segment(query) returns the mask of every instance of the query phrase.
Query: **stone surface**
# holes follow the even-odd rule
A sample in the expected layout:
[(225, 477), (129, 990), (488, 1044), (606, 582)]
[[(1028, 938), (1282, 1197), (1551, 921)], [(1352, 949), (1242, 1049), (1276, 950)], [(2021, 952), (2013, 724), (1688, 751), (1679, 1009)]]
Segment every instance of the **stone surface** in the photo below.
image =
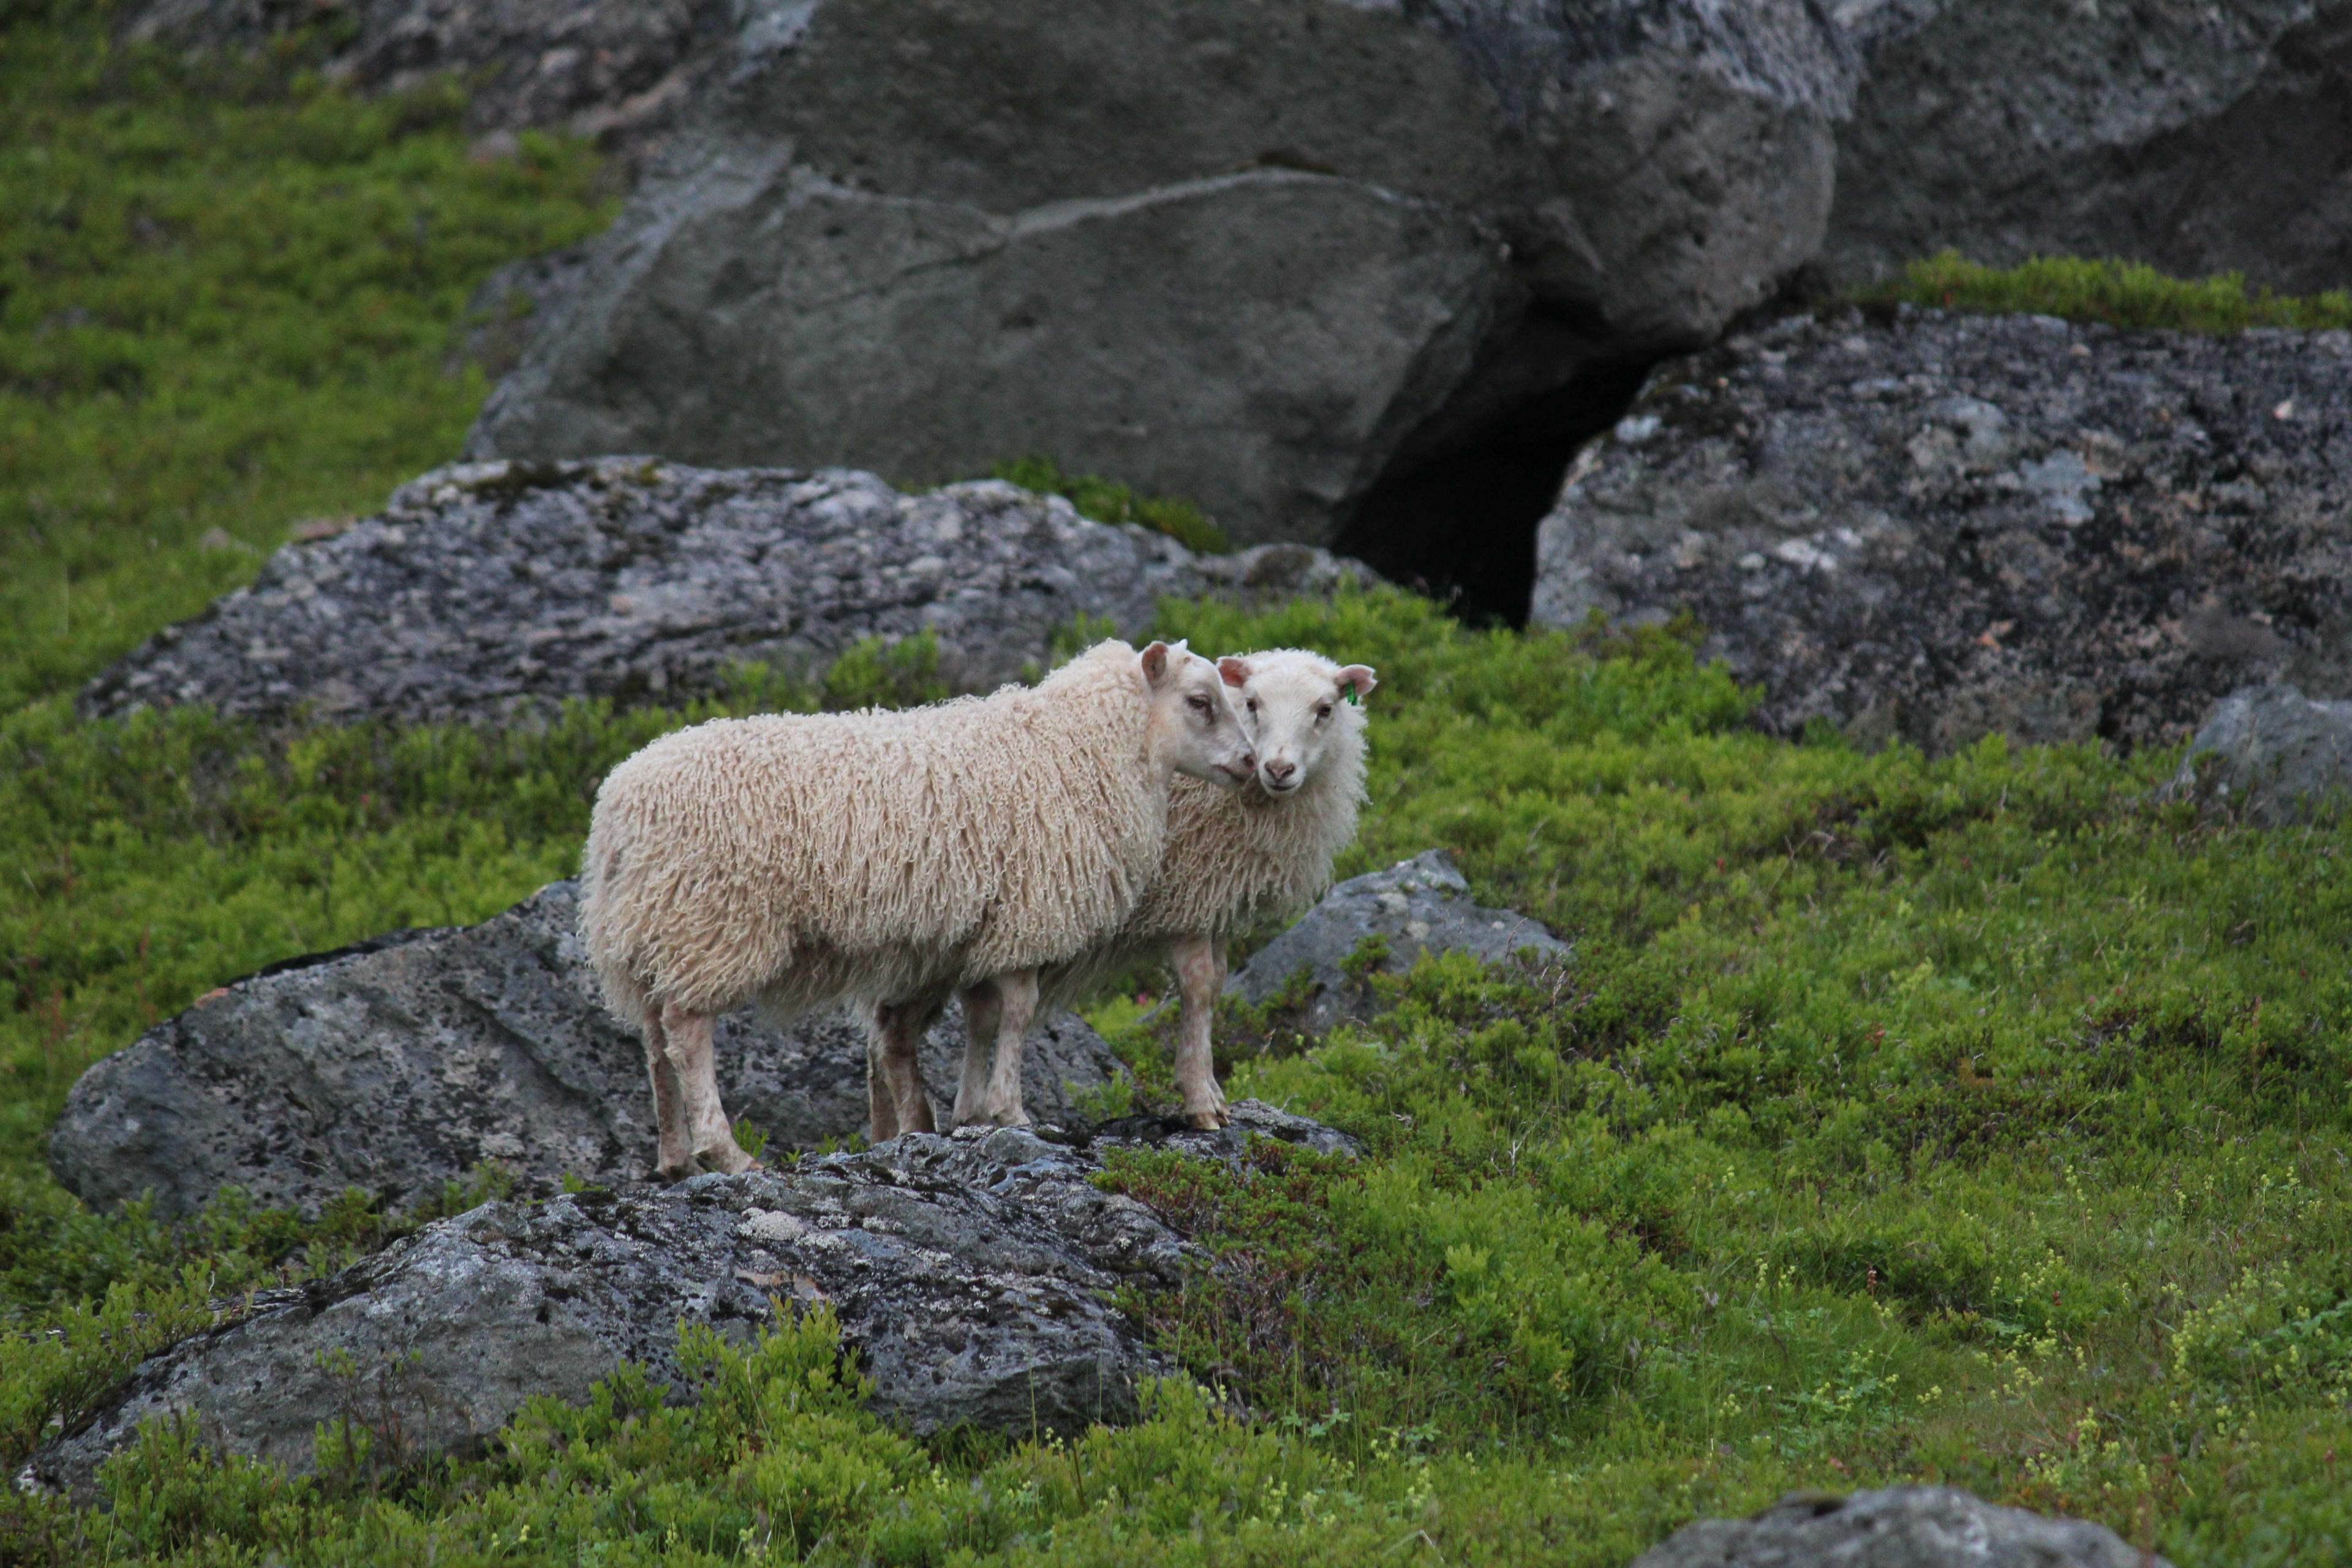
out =
[(303, 1288), (264, 1292), (230, 1321), (148, 1359), (87, 1425), (35, 1457), (29, 1484), (86, 1494), (99, 1462), (131, 1439), (141, 1420), (186, 1411), (220, 1448), (310, 1470), (315, 1427), (350, 1418), (374, 1429), (379, 1453), (403, 1459), (475, 1447), (534, 1394), (577, 1402), (624, 1357), (642, 1362), (684, 1399), (675, 1355), (680, 1321), (745, 1338), (771, 1315), (771, 1298), (832, 1303), (885, 1416), (921, 1433), (963, 1425), (1024, 1436), (1132, 1417), (1135, 1379), (1173, 1370), (1106, 1300), (1118, 1287), (1173, 1288), (1197, 1254), (1143, 1205), (1090, 1185), (1103, 1147), (1156, 1145), (1233, 1160), (1251, 1135), (1345, 1147), (1331, 1131), (1246, 1100), (1235, 1106), (1237, 1127), (1209, 1134), (1142, 1129), (1068, 1147), (1016, 1129), (904, 1137), (861, 1153), (813, 1156), (778, 1170), (698, 1177), (667, 1190), (567, 1194), (537, 1205), (501, 1201), (432, 1225), (379, 1255)]
[(1636, 1559), (1632, 1568), (2169, 1568), (2167, 1560), (2128, 1545), (2103, 1525), (1989, 1504), (1956, 1489), (1914, 1485), (1840, 1496), (1800, 1492), (1745, 1521), (1705, 1520), (1690, 1525)]
[(1483, 0), (1070, 3), (829, 0), (749, 12), (723, 78), (647, 174), (613, 230), (590, 245), (585, 276), (482, 410), (468, 453), (547, 458), (637, 449), (704, 463), (846, 463), (914, 479), (950, 477), (1027, 450), (1202, 503), (1236, 539), (1326, 541), (1401, 454), (1419, 460), (1592, 364), (1703, 342), (1812, 253), (1828, 217), (1835, 121), (1851, 101), (1854, 62), (1841, 33), (1808, 0), (1642, 0), (1593, 16)]
[(2313, 700), (2289, 684), (2252, 687), (2225, 697), (2197, 731), (2178, 773), (2158, 793), (2166, 798), (2191, 798), (2244, 811), (2251, 819), (2270, 826), (2318, 815), (2338, 816), (2352, 787), (2352, 700)]
[(1972, 259), (2008, 266), (2036, 253), (2129, 257), (2187, 277), (2239, 269), (2257, 283), (2304, 293), (2352, 284), (2352, 6), (2342, 0), (2220, 0), (2209, 5), (2052, 5), (2043, 0), (1836, 0), (1867, 64), (1852, 121), (1838, 132), (1836, 195), (1822, 271), (1836, 284), (1867, 281), (1917, 256), (1952, 246)]
[(1538, 962), (1562, 962), (1571, 952), (1537, 921), (1515, 911), (1485, 908), (1469, 900), (1467, 883), (1445, 850), (1433, 848), (1388, 869), (1341, 881), (1292, 927), (1263, 946), (1227, 983), (1227, 992), (1259, 1006), (1284, 994), (1302, 971), (1307, 975), (1307, 999), (1299, 1025), (1308, 1032), (1320, 1032), (1345, 1019), (1368, 1017), (1374, 1007), (1369, 986), (1349, 977), (1341, 967), (1366, 937), (1379, 936), (1388, 946), (1380, 970), (1392, 974), (1409, 970), (1423, 952), (1467, 951), (1486, 963), (1507, 962), (1530, 950)]
[[(159, 1216), (187, 1216), (232, 1182), (266, 1205), (315, 1208), (351, 1185), (382, 1194), (401, 1208), (490, 1160), (518, 1175), (524, 1192), (551, 1192), (565, 1174), (605, 1184), (649, 1175), (656, 1150), (642, 1046), (599, 1003), (575, 934), (577, 886), (562, 881), (478, 927), (401, 933), (268, 971), (209, 996), (89, 1068), (70, 1090), (49, 1150), (58, 1178), (87, 1202), (108, 1206), (152, 1190)], [(717, 1054), (722, 1099), (731, 1114), (769, 1132), (771, 1157), (865, 1131), (868, 1121), (863, 1030), (839, 1012), (813, 1015), (778, 1029), (747, 1010), (719, 1020)], [(1062, 1012), (1034, 1030), (1024, 1051), (1024, 1099), (1038, 1122), (1069, 1121), (1072, 1089), (1102, 1086), (1123, 1068), (1076, 1016)], [(926, 1038), (921, 1068), (939, 1107), (951, 1105), (962, 1053), (961, 1015), (953, 1007)]]
[(2258, 331), (2226, 337), (2113, 331), (2032, 317), (1958, 317), (1905, 309), (1883, 327), (1846, 311), (1790, 318), (1657, 371), (1616, 431), (1581, 454), (1539, 534), (1535, 620), (1576, 626), (1592, 612), (1639, 622), (1689, 609), (1709, 631), (1704, 651), (1764, 690), (1759, 718), (1782, 735), (1822, 718), (1868, 743), (1898, 735), (1939, 752), (1998, 732), (2029, 742), (2104, 739), (2126, 747), (2183, 741), (2213, 700), (2246, 683), (2290, 678), (2316, 696), (2352, 695), (2352, 334)]
[(498, 133), (541, 127), (597, 140), (638, 162), (725, 68), (744, 16), (776, 12), (771, 0), (152, 0), (126, 19), (127, 36), (196, 44), (245, 43), (289, 27), (338, 19), (357, 25), (329, 62), (329, 73), (367, 90), (402, 90), (440, 74), (459, 73), (469, 79), (468, 125), (488, 134), (478, 155), (499, 155)]
[(92, 681), (80, 699), (86, 714), (205, 701), (229, 714), (274, 715), (303, 706), (319, 717), (491, 718), (576, 697), (675, 701), (714, 688), (742, 660), (812, 676), (862, 637), (938, 634), (942, 677), (960, 690), (987, 689), (1045, 666), (1053, 637), (1083, 614), (1135, 637), (1150, 626), (1160, 595), (1233, 593), (1254, 602), (1331, 591), (1339, 581), (1370, 582), (1367, 569), (1301, 546), (1273, 546), (1230, 556), (1197, 556), (1158, 532), (1086, 521), (1064, 500), (984, 480), (909, 497), (863, 473), (694, 469), (638, 458), (587, 462), (462, 464), (433, 471), (396, 490), (385, 510), (326, 541), (281, 548), (249, 588), (229, 594), (197, 618), (163, 630)]

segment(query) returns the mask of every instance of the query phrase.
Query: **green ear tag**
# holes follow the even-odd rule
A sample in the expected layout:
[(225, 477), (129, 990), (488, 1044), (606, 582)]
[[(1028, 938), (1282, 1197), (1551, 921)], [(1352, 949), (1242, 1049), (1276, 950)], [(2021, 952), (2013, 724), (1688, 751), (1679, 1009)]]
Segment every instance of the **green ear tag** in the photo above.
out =
[(1351, 705), (1359, 705), (1357, 689), (1350, 683), (1344, 688), (1344, 700)]

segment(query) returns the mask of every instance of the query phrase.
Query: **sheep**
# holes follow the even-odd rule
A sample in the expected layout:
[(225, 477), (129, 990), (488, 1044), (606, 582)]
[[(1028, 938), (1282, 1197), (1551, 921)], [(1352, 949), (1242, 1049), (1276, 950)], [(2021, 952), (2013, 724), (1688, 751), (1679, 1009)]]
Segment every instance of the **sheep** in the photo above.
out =
[[(1252, 735), (1258, 759), (1255, 781), (1235, 791), (1180, 779), (1171, 793), (1169, 837), (1158, 879), (1116, 935), (1074, 960), (1049, 966), (1041, 982), (1047, 1001), (1065, 1002), (1137, 962), (1165, 955), (1176, 972), (1181, 998), (1175, 1068), (1188, 1122), (1207, 1130), (1228, 1121), (1211, 1057), (1211, 1025), (1232, 939), (1267, 920), (1296, 913), (1326, 890), (1334, 857), (1354, 838), (1365, 771), (1363, 698), (1378, 684), (1370, 667), (1339, 666), (1313, 651), (1284, 649), (1221, 659), (1219, 672)], [(964, 993), (970, 1037), (953, 1118), (959, 1124), (988, 1114), (987, 1037), (1004, 1033), (987, 986)]]
[(580, 935), (608, 1007), (644, 1030), (664, 1178), (750, 1168), (719, 1099), (713, 1058), (714, 1016), (751, 999), (782, 1018), (839, 999), (855, 1002), (868, 1018), (870, 1100), (877, 1140), (934, 1126), (914, 1060), (922, 1028), (953, 990), (994, 983), (1005, 1026), (1027, 1025), (1040, 965), (1070, 959), (1118, 929), (1155, 878), (1165, 841), (1171, 775), (1246, 781), (1255, 763), (1213, 663), (1178, 645), (1100, 643), (1037, 684), (910, 710), (717, 720), (660, 738), (614, 769), (598, 792), (584, 857)]

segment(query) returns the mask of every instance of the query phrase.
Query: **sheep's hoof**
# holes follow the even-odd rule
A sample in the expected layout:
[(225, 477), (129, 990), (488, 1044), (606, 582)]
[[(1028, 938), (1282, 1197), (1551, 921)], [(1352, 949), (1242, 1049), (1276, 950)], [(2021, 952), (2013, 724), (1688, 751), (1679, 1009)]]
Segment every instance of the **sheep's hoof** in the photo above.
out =
[(1229, 1125), (1229, 1117), (1223, 1109), (1213, 1110), (1188, 1112), (1185, 1118), (1188, 1126), (1194, 1130), (1204, 1131), (1215, 1131)]
[(735, 1174), (749, 1170), (764, 1168), (740, 1148), (731, 1145), (698, 1152), (698, 1163), (700, 1170), (716, 1173)]
[(655, 1173), (656, 1180), (667, 1184), (673, 1184), (700, 1172), (698, 1165), (690, 1163), (677, 1165), (664, 1164), (658, 1167)]

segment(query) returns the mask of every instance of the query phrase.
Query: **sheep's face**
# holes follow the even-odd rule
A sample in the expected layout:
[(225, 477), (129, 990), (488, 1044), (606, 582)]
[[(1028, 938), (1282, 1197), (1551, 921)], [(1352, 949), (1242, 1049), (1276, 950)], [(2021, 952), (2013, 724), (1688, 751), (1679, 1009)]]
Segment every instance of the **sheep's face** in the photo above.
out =
[(1177, 772), (1234, 788), (1250, 781), (1257, 766), (1248, 736), (1229, 702), (1218, 666), (1178, 643), (1171, 645), (1154, 642), (1136, 657), (1152, 701), (1152, 731)]
[(1360, 724), (1360, 714), (1341, 711), (1345, 704), (1360, 704), (1377, 684), (1371, 668), (1360, 665), (1339, 666), (1319, 655), (1299, 650), (1282, 650), (1220, 660), (1218, 668), (1255, 745), (1260, 785), (1276, 798), (1296, 792), (1313, 778), (1336, 736)]

